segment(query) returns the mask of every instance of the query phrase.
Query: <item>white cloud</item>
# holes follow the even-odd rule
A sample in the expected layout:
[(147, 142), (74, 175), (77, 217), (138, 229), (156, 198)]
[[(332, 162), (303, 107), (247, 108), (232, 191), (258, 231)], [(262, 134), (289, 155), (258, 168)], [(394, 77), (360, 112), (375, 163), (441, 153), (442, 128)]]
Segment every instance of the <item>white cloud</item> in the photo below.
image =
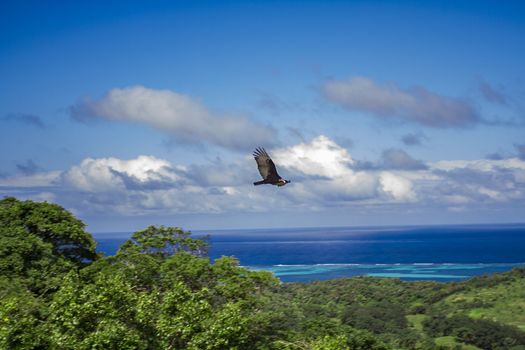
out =
[(515, 158), (510, 159), (490, 160), (486, 159), (465, 161), (461, 160), (436, 162), (429, 165), (430, 171), (438, 177), (435, 193), (440, 193), (448, 198), (453, 195), (461, 198), (465, 198), (464, 202), (481, 203), (491, 203), (521, 201), (525, 200), (525, 161)]
[(291, 147), (274, 150), (272, 154), (276, 163), (286, 169), (289, 174), (307, 175), (300, 187), (290, 186), (295, 195), (307, 198), (315, 197), (317, 201), (328, 202), (339, 202), (352, 201), (374, 197), (378, 189), (378, 174), (352, 170), (352, 167), (355, 163), (348, 151), (324, 135), (320, 135), (308, 143), (301, 143)]
[(347, 109), (365, 111), (381, 118), (396, 118), (402, 120), (419, 123), (427, 126), (444, 128), (449, 127), (463, 127), (477, 123), (480, 118), (472, 106), (465, 101), (458, 98), (443, 96), (432, 92), (422, 87), (415, 87), (408, 89), (402, 89), (394, 84), (388, 84), (380, 85), (367, 78), (357, 77), (346, 80), (335, 80), (326, 82), (322, 88), (322, 92), (327, 99)]
[(347, 150), (337, 145), (334, 141), (323, 135), (319, 135), (309, 143), (301, 143), (291, 147), (274, 150), (273, 155), (278, 164), (284, 167), (299, 171), (307, 175), (314, 175), (323, 176), (331, 178), (346, 174), (351, 171), (350, 168), (354, 162)]
[(268, 150), (275, 162), (281, 175), (293, 182), (282, 188), (252, 185), (259, 177), (254, 160), (246, 157), (227, 164), (220, 161), (204, 164), (179, 165), (151, 156), (141, 156), (127, 160), (112, 158), (85, 159), (67, 170), (0, 179), (0, 189), (4, 193), (37, 200), (52, 200), (78, 213), (112, 214), (123, 216), (160, 215), (176, 215), (186, 213), (236, 213), (276, 211), (280, 212), (322, 210), (330, 208), (361, 207), (369, 211), (384, 206), (394, 211), (404, 205), (439, 208), (445, 211), (460, 208), (466, 211), (484, 206), (521, 205), (525, 200), (525, 161), (518, 158), (495, 160), (458, 160), (429, 163), (426, 168), (386, 170), (378, 167), (362, 169), (348, 151), (326, 136), (321, 135), (311, 140), (287, 147)]
[(139, 156), (138, 158), (130, 160), (122, 160), (115, 158), (86, 159), (82, 161), (80, 165), (74, 166), (69, 170), (63, 174), (64, 181), (79, 190), (89, 192), (121, 191), (129, 187), (129, 183), (127, 179), (136, 184), (144, 184), (154, 182), (176, 181), (178, 177), (173, 170), (169, 162), (150, 156)]
[(85, 99), (70, 108), (73, 118), (81, 120), (97, 117), (118, 121), (122, 121), (143, 123), (175, 135), (179, 141), (190, 142), (207, 142), (227, 148), (238, 149), (251, 148), (260, 144), (274, 144), (276, 136), (276, 132), (272, 127), (249, 120), (246, 116), (220, 115), (213, 113), (199, 101), (189, 96), (168, 90), (155, 90), (140, 86), (134, 86), (123, 88), (114, 88), (98, 100)]
[(379, 183), (380, 182), (382, 191), (390, 195), (395, 201), (406, 202), (412, 202), (416, 200), (416, 195), (412, 187), (411, 181), (398, 175), (394, 174), (390, 172), (381, 172)]

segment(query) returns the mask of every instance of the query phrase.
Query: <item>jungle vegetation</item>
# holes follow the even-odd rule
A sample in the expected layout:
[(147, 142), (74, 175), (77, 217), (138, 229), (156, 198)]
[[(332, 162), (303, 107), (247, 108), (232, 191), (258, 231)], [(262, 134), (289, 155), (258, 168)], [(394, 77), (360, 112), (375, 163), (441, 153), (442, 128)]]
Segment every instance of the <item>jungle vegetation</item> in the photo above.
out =
[(458, 283), (442, 283), (426, 281), (408, 282), (395, 279), (358, 277), (311, 283), (281, 283), (270, 272), (243, 269), (234, 257), (222, 257), (211, 262), (207, 255), (207, 240), (192, 238), (191, 233), (175, 227), (151, 226), (137, 232), (123, 244), (115, 256), (104, 256), (97, 252), (95, 239), (85, 230), (85, 225), (64, 208), (52, 203), (40, 203), (8, 197), (0, 200), (0, 349), (169, 349), (360, 350), (405, 349), (525, 349), (525, 269), (518, 268), (506, 273), (479, 277)]

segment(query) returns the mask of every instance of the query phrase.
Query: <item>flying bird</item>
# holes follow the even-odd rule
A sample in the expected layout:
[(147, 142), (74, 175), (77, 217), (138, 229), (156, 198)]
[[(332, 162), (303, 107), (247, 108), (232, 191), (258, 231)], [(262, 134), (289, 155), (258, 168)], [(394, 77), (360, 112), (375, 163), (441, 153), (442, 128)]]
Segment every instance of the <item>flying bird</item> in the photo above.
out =
[(263, 179), (262, 181), (253, 182), (255, 186), (265, 184), (269, 184), (276, 185), (280, 187), (285, 185), (291, 181), (281, 178), (277, 171), (275, 165), (269, 156), (264, 148), (260, 147), (254, 151), (253, 155), (257, 163), (258, 168), (259, 172)]

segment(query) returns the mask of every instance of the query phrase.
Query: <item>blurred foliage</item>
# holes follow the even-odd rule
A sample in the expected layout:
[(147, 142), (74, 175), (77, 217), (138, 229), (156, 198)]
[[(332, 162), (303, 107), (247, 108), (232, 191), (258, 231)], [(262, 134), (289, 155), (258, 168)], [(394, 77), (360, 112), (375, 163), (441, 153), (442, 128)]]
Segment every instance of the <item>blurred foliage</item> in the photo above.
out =
[(234, 257), (224, 257), (211, 261), (207, 256), (208, 240), (191, 238), (191, 233), (175, 227), (151, 226), (135, 233), (121, 246), (116, 255), (105, 257), (96, 252), (94, 239), (84, 230), (84, 224), (58, 205), (18, 200), (10, 197), (0, 201), (0, 349), (179, 349), (202, 350), (222, 349), (303, 350), (478, 349), (525, 349), (525, 320), (524, 311), (525, 269), (516, 269), (507, 273), (478, 277), (461, 283), (409, 282), (393, 279), (358, 277), (319, 282), (282, 284), (268, 272), (244, 269)]

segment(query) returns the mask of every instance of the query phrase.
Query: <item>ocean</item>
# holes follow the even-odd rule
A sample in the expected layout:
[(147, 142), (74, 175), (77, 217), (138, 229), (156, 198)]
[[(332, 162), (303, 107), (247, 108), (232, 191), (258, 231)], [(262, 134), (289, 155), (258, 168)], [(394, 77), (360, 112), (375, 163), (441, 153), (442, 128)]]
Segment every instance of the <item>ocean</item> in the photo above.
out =
[[(422, 226), (293, 228), (273, 229), (221, 230), (193, 231), (194, 238), (209, 235), (210, 250), (209, 255), (212, 260), (222, 256), (236, 256), (242, 266), (252, 269), (272, 271), (282, 282), (304, 282), (362, 275), (382, 277), (392, 277), (408, 280), (459, 281), (478, 275), (507, 271), (518, 266), (525, 266), (525, 224), (508, 224), (502, 225)], [(97, 233), (98, 249), (108, 255), (115, 254), (119, 247), (132, 233)]]

